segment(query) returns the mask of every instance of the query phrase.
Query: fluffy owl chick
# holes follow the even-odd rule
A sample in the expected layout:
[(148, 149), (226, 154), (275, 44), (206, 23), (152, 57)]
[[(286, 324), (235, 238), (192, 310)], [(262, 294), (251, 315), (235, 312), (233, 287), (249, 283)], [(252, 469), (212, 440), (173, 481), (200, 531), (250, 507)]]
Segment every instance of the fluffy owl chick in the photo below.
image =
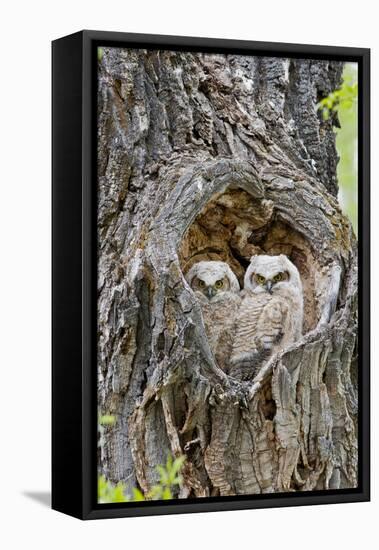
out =
[(294, 342), (301, 336), (303, 320), (303, 291), (299, 272), (293, 263), (284, 255), (274, 256), (259, 255), (251, 257), (251, 262), (245, 274), (243, 295), (238, 315), (238, 321), (231, 359), (230, 375), (243, 380), (249, 380), (253, 378), (264, 361), (268, 360), (273, 354)]
[(237, 278), (227, 263), (219, 261), (200, 261), (192, 266), (186, 276), (187, 281), (195, 293), (200, 303), (206, 332), (211, 349), (220, 368), (227, 371), (235, 335), (236, 318), (241, 302), (239, 294), (240, 286)]

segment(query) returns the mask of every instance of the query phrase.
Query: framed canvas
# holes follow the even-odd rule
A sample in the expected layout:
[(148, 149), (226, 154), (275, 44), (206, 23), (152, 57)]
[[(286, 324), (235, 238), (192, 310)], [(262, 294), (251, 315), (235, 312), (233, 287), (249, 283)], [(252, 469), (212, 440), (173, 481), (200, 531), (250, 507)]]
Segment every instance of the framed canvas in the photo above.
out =
[(369, 500), (370, 459), (369, 454), (369, 53), (367, 49), (85, 31), (53, 41), (53, 395), (52, 508), (83, 519), (365, 501)]

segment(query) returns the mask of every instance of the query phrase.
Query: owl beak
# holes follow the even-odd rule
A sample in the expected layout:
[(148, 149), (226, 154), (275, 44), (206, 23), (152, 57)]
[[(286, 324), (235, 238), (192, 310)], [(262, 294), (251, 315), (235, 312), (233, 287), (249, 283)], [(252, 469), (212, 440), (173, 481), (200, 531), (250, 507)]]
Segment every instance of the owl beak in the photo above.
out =
[(209, 300), (214, 296), (216, 292), (215, 291), (213, 287), (208, 287), (206, 293)]
[(273, 287), (272, 281), (267, 281), (265, 285), (267, 291), (271, 294), (272, 294), (272, 285)]

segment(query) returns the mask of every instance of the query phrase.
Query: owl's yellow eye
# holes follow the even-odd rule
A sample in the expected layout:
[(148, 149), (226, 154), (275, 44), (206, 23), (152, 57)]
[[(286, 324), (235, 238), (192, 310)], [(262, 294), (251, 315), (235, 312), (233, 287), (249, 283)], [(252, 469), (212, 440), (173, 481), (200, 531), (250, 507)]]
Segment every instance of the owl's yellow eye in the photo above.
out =
[(203, 280), (199, 280), (198, 283), (199, 287), (204, 288), (205, 286), (205, 282)]
[(224, 284), (223, 280), (217, 280), (215, 284), (215, 287), (218, 289), (222, 288)]
[(283, 280), (283, 273), (279, 272), (281, 273), (276, 274), (273, 278), (274, 283), (275, 282), (279, 282)]
[(255, 278), (256, 282), (261, 285), (263, 285), (264, 284), (266, 280), (264, 276), (257, 274), (256, 273)]

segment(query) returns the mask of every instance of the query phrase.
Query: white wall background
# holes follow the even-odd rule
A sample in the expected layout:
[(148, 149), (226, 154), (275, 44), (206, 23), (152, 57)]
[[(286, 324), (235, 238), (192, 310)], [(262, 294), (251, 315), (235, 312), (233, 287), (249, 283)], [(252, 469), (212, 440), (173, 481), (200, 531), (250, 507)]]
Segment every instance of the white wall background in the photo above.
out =
[[(276, 0), (256, 2), (252, 0), (212, 1), (147, 0), (136, 2), (121, 0), (66, 0), (59, 2), (15, 0), (1, 4), (0, 95), (0, 135), (1, 143), (0, 186), (1, 312), (0, 443), (0, 514), (2, 547), (8, 549), (18, 548), (61, 549), (86, 547), (96, 549), (129, 548), (186, 549), (203, 548), (207, 542), (213, 548), (305, 548), (309, 550), (324, 547), (356, 550), (360, 543), (372, 536), (370, 547), (375, 546), (379, 507), (377, 497), (378, 437), (376, 433), (379, 397), (374, 356), (378, 350), (376, 331), (379, 321), (378, 292), (375, 285), (375, 275), (379, 267), (376, 255), (373, 249), (373, 298), (376, 302), (373, 319), (373, 502), (327, 506), (100, 521), (85, 523), (52, 511), (39, 500), (45, 500), (50, 484), (50, 106), (50, 41), (83, 28), (105, 30), (216, 37), (255, 40), (372, 47), (373, 113), (373, 171), (372, 178), (373, 212), (379, 206), (377, 180), (378, 120), (378, 33), (374, 2), (367, 0), (354, 1), (320, 0), (310, 3), (299, 0)], [(373, 219), (373, 243), (379, 227), (378, 215)], [(37, 493), (38, 499), (32, 498), (29, 493)]]

